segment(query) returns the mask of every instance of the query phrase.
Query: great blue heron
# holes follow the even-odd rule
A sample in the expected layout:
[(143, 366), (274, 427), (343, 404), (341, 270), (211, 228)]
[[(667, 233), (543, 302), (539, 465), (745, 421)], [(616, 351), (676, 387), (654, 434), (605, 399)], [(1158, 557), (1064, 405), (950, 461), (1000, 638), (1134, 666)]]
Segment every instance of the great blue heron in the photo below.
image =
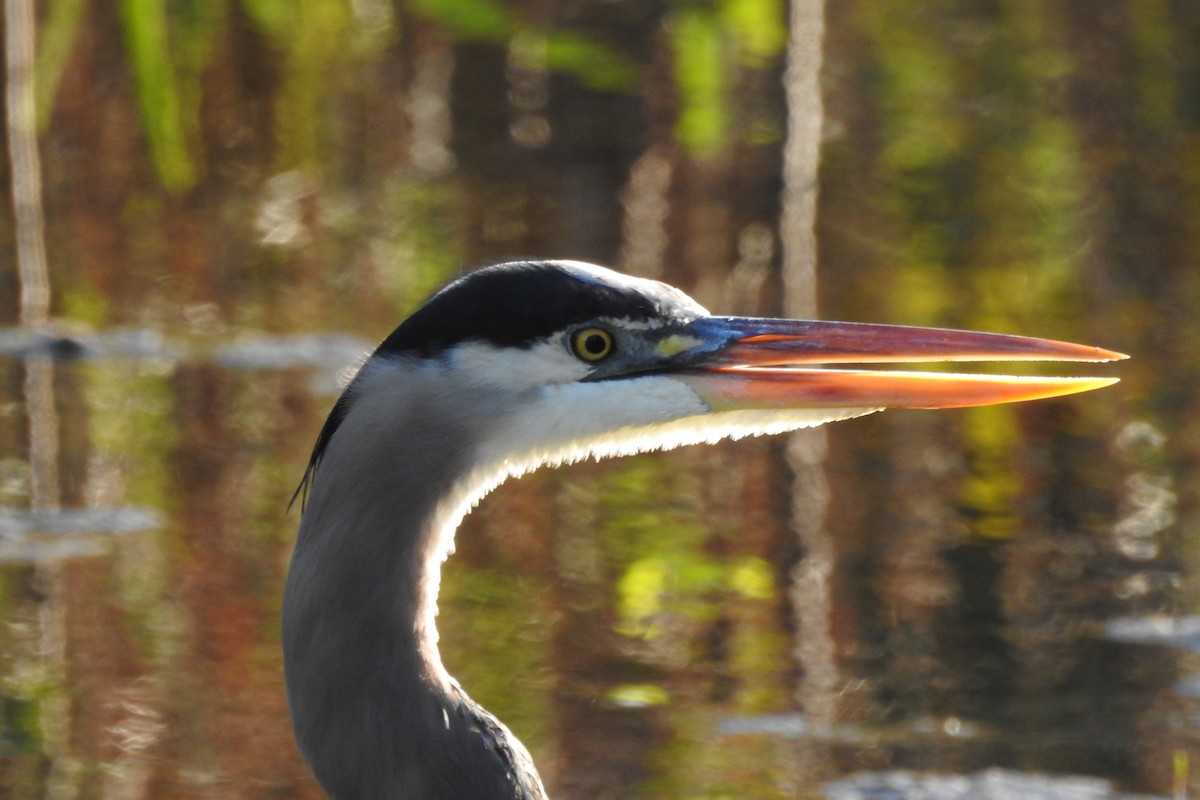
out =
[(306, 498), (283, 601), (283, 646), (288, 698), (298, 746), (326, 792), (338, 799), (409, 798), (416, 800), (483, 800), (544, 798), (544, 788), (525, 748), (498, 720), (469, 698), (439, 660), (435, 620), (441, 563), (452, 549), (455, 528), (474, 503), (503, 480), (548, 465), (798, 429), (890, 407), (946, 408), (1041, 398), (1104, 387), (1115, 379), (1018, 377), (830, 369), (802, 365), (957, 360), (1112, 360), (1122, 355), (1081, 345), (1012, 336), (893, 326), (712, 316), (677, 288), (577, 262), (523, 261), (494, 265), (461, 277), (434, 295), (380, 344), (337, 401), (320, 433), (298, 494)]

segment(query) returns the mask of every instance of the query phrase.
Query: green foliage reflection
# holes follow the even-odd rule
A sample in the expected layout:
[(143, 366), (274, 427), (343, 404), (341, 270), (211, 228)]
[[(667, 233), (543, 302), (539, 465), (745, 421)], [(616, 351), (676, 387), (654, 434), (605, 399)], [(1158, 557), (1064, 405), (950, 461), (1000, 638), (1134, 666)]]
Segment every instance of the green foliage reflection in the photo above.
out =
[(149, 141), (151, 155), (160, 179), (167, 190), (178, 191), (190, 188), (198, 178), (198, 168), (192, 153), (199, 130), (200, 74), (208, 59), (212, 35), (224, 13), (222, 3), (186, 4), (172, 25), (165, 0), (121, 0), (120, 10), (129, 60), (137, 88), (143, 128)]
[[(911, 322), (947, 323), (1009, 331), (1063, 313), (1062, 302), (1073, 293), (1082, 250), (1079, 227), (1086, 196), (1077, 142), (1066, 106), (1044, 88), (1068, 74), (1070, 59), (1047, 29), (1035, 4), (1020, 2), (1015, 9), (953, 24), (933, 24), (936, 6), (863, 6), (858, 15), (878, 57), (879, 75), (876, 90), (883, 133), (877, 171), (889, 190), (884, 194), (887, 213), (901, 225), (888, 259), (905, 290), (888, 294), (900, 316)], [(976, 309), (971, 317), (956, 315), (955, 308)]]
[(53, 97), (57, 90), (75, 42), (75, 38), (83, 21), (86, 10), (85, 0), (60, 0), (50, 4), (38, 43), (35, 70), (37, 83), (36, 94), (37, 123), (39, 130), (44, 130), (49, 122)]
[(518, 25), (512, 12), (502, 3), (491, 0), (414, 0), (413, 6), (416, 11), (443, 24), (453, 36), (460, 39), (473, 40), (501, 40), (515, 33)]

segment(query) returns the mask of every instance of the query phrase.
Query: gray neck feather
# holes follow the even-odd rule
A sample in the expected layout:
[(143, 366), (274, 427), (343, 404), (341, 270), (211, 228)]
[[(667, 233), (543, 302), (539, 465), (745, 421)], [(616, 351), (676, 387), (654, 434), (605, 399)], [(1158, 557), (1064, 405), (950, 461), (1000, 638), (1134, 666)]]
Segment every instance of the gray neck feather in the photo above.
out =
[(289, 702), (299, 748), (326, 790), (335, 798), (416, 798), (434, 800), (542, 799), (544, 792), (526, 751), (504, 727), (468, 697), (442, 668), (433, 621), (440, 567), (466, 503), (490, 487), (471, 485), (472, 444), (482, 435), (469, 398), (448, 396), (444, 375), (434, 380), (428, 371), (390, 365), (383, 380), (365, 381), (315, 474), (287, 580), (283, 606), (284, 663)]

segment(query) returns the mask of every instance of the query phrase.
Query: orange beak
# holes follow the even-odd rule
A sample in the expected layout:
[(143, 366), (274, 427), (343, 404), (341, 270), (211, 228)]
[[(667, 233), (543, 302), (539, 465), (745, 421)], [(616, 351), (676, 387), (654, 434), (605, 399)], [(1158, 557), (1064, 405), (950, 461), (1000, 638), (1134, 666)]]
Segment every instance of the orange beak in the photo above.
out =
[(704, 317), (691, 322), (683, 332), (666, 337), (659, 347), (665, 353), (672, 352), (672, 374), (692, 387), (715, 411), (745, 408), (952, 408), (1041, 399), (1098, 389), (1115, 383), (1118, 379), (1106, 377), (1041, 377), (836, 369), (808, 365), (981, 361), (1065, 361), (1104, 362), (1128, 358), (1124, 354), (1079, 344), (1019, 336), (930, 328), (854, 323), (727, 317)]

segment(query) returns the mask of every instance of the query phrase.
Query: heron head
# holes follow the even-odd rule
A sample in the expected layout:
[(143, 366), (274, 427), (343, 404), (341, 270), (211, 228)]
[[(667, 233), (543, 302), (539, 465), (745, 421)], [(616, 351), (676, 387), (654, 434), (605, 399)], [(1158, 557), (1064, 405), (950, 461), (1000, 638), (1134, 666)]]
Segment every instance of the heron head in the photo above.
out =
[(483, 422), (473, 430), (474, 461), (514, 475), (545, 464), (794, 430), (890, 407), (947, 408), (1040, 399), (1095, 389), (1114, 383), (1114, 378), (1013, 376), (864, 368), (868, 365), (926, 362), (1007, 361), (1106, 361), (1125, 357), (1109, 350), (1036, 338), (941, 329), (840, 322), (714, 316), (681, 291), (661, 282), (626, 276), (598, 266), (570, 261), (522, 261), (497, 264), (462, 276), (434, 295), (381, 343), (333, 412), (314, 450), (313, 467), (370, 374), (423, 371), (437, 375), (439, 414), (467, 413)]

